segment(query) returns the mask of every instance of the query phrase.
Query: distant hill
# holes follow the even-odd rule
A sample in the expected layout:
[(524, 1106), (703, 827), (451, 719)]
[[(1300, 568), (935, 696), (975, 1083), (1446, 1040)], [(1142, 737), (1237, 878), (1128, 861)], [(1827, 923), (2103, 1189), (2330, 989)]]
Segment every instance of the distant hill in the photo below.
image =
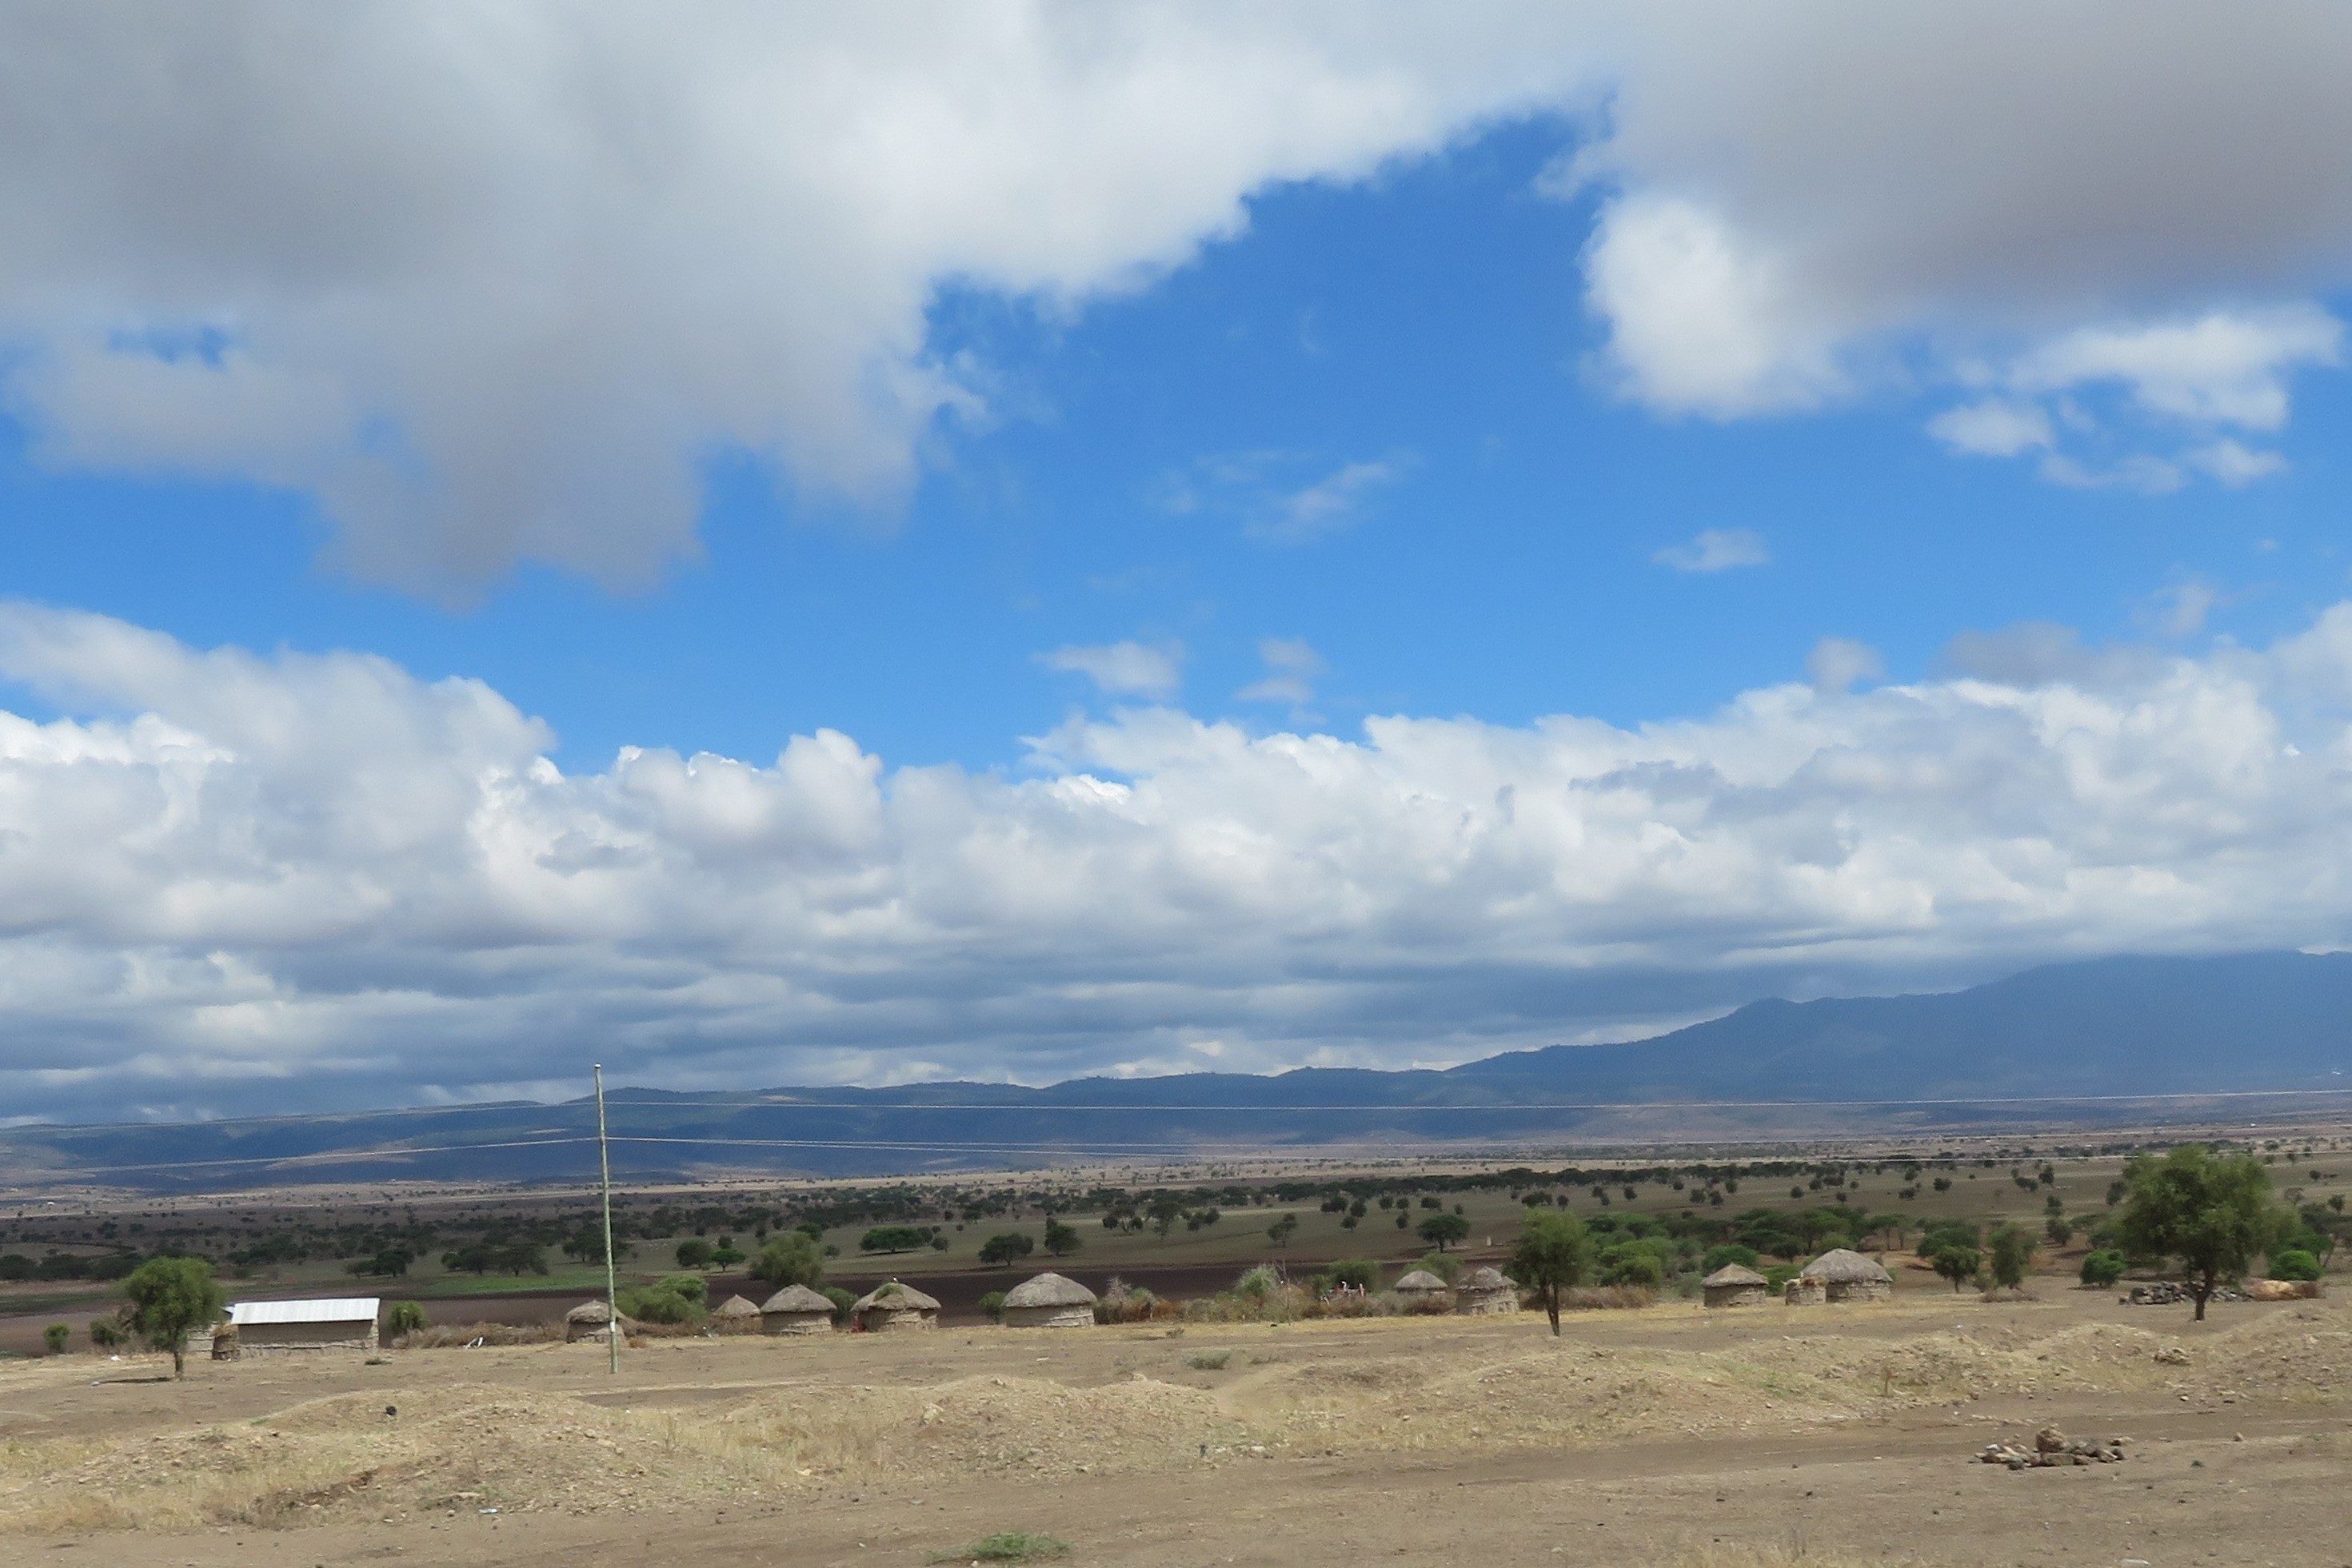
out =
[[(635, 1178), (743, 1168), (839, 1176), (1160, 1155), (1182, 1158), (1218, 1145), (1313, 1149), (1447, 1142), (1528, 1143), (1752, 1137), (1769, 1131), (2145, 1122), (2158, 1109), (2114, 1097), (2352, 1091), (2352, 956), (2274, 953), (2205, 958), (2123, 957), (2048, 967), (1955, 993), (1755, 1003), (1720, 1018), (1638, 1042), (1512, 1052), (1444, 1071), (1300, 1070), (1273, 1076), (1207, 1073), (1142, 1079), (1078, 1079), (1038, 1089), (952, 1082), (889, 1089), (793, 1089), (698, 1094), (623, 1089), (611, 1096), (616, 1172)], [(573, 1180), (594, 1171), (593, 1105), (578, 1101), (154, 1125), (23, 1127), (0, 1135), (0, 1166), (17, 1178), (79, 1176), (163, 1191), (310, 1180)]]

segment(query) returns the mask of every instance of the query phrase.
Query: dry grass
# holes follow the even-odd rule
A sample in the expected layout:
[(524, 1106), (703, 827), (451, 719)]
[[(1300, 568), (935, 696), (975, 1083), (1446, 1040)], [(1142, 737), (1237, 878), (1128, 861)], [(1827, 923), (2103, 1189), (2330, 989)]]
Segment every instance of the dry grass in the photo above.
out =
[(403, 1350), (467, 1348), (481, 1345), (499, 1346), (562, 1342), (565, 1326), (559, 1322), (520, 1325), (484, 1322), (463, 1325), (433, 1325), (404, 1334), (392, 1342), (393, 1347)]

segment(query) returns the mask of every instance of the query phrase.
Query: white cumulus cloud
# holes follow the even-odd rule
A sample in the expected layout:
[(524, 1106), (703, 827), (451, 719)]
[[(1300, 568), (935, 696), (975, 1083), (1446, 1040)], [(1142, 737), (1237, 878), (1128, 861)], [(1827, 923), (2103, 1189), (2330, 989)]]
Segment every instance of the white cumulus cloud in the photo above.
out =
[(1691, 541), (1660, 549), (1652, 558), (1654, 562), (1683, 572), (1708, 573), (1769, 563), (1770, 557), (1762, 535), (1749, 528), (1701, 530)]
[(962, 1074), (1032, 1079), (1199, 1061), (1198, 1041), (1219, 1041), (1224, 1066), (1437, 1061), (1657, 1024), (1660, 993), (1703, 1010), (1789, 985), (1833, 989), (1943, 983), (2069, 954), (2346, 945), (2352, 926), (2352, 603), (2267, 649), (2087, 651), (2053, 627), (1974, 640), (1948, 678), (1850, 691), (1792, 683), (1743, 693), (1715, 712), (1627, 727), (1566, 715), (1519, 727), (1390, 715), (1351, 735), (1252, 733), (1158, 707), (1066, 724), (1011, 775), (886, 763), (838, 732), (795, 737), (766, 761), (629, 747), (601, 770), (558, 769), (547, 730), (478, 681), (424, 682), (368, 655), (207, 652), (105, 618), (21, 606), (0, 609), (0, 671), (61, 716), (0, 716), (0, 986), (15, 1024), (0, 1046), (0, 1094), (20, 1114), (110, 1113), (426, 1097), (574, 1082), (592, 1052), (633, 1081), (687, 1086)]

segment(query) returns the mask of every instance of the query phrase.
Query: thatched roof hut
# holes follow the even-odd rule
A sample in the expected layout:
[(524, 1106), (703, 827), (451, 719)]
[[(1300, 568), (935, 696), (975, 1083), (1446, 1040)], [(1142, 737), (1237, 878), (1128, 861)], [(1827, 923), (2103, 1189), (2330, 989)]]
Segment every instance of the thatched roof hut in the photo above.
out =
[(1416, 1269), (1407, 1273), (1395, 1281), (1391, 1289), (1398, 1293), (1409, 1297), (1433, 1297), (1452, 1289), (1443, 1278), (1430, 1270)]
[(830, 1333), (835, 1305), (827, 1297), (806, 1286), (795, 1283), (778, 1291), (759, 1307), (761, 1333), (772, 1335), (793, 1335)]
[(869, 1333), (936, 1328), (940, 1304), (934, 1299), (895, 1280), (887, 1282), (856, 1301), (849, 1312), (855, 1327)]
[(601, 1301), (589, 1301), (575, 1306), (565, 1314), (565, 1338), (567, 1343), (586, 1340), (601, 1342), (608, 1337), (613, 1314), (607, 1302)]
[(1518, 1290), (1515, 1282), (1494, 1267), (1482, 1266), (1465, 1276), (1455, 1291), (1456, 1311), (1468, 1315), (1507, 1314), (1517, 1312), (1520, 1306)]
[(1886, 1300), (1892, 1295), (1892, 1276), (1877, 1262), (1852, 1249), (1840, 1248), (1827, 1251), (1809, 1263), (1801, 1272), (1800, 1279), (1819, 1283), (1822, 1292), (1822, 1299), (1831, 1302)]
[(1722, 1308), (1761, 1305), (1769, 1300), (1768, 1282), (1764, 1276), (1733, 1261), (1723, 1266), (1702, 1281), (1705, 1305), (1709, 1308)]
[(1053, 1271), (1034, 1276), (1004, 1295), (1002, 1322), (1008, 1327), (1042, 1327), (1054, 1328), (1092, 1326), (1097, 1294), (1077, 1282)]
[(731, 1295), (713, 1311), (714, 1325), (718, 1332), (743, 1333), (759, 1332), (761, 1325), (761, 1315), (760, 1307), (740, 1295)]

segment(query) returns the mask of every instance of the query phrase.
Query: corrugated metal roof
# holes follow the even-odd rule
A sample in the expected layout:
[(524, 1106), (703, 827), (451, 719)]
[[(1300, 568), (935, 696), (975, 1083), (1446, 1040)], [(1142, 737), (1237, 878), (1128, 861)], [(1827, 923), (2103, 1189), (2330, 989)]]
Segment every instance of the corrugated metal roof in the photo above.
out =
[(239, 1326), (292, 1323), (374, 1321), (378, 1314), (381, 1298), (344, 1298), (245, 1302), (233, 1303), (229, 1310), (231, 1323)]

